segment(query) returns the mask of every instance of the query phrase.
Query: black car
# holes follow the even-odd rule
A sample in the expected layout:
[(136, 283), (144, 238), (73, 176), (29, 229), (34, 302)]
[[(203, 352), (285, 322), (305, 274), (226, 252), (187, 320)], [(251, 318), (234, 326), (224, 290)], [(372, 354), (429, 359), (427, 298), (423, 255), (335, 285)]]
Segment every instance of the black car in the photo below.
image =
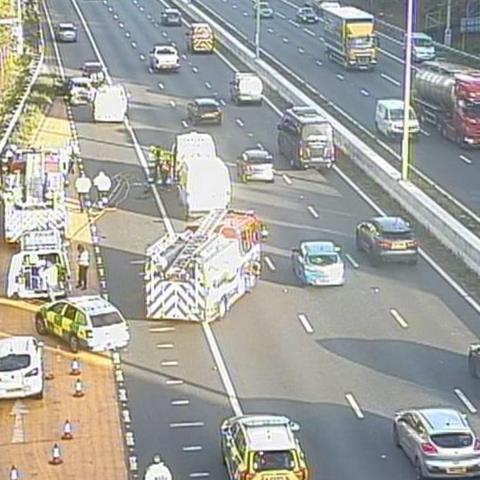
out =
[(297, 10), (296, 15), (296, 20), (301, 23), (308, 24), (313, 24), (318, 23), (319, 19), (312, 7), (302, 7)]
[(198, 98), (191, 102), (187, 106), (187, 114), (188, 120), (192, 125), (196, 125), (200, 123), (211, 123), (220, 124), (222, 123), (223, 113), (220, 105), (214, 98)]
[(370, 258), (373, 265), (377, 265), (383, 262), (405, 262), (411, 264), (416, 264), (418, 259), (418, 245), (411, 227), (408, 222), (400, 217), (375, 217), (370, 220), (362, 222), (357, 226), (355, 234), (356, 249), (365, 251)]
[(182, 16), (180, 11), (176, 9), (168, 8), (161, 13), (161, 24), (165, 26), (181, 26), (182, 22)]

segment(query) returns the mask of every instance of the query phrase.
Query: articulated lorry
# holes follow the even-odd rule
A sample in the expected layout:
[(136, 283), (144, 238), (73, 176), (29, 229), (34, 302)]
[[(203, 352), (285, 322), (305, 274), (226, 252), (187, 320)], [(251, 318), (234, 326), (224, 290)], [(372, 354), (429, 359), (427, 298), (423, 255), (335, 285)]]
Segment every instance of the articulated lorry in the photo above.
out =
[(435, 125), (442, 136), (451, 140), (462, 146), (480, 146), (480, 71), (468, 67), (440, 61), (426, 62), (419, 67), (414, 79), (413, 86), (415, 107), (421, 121)]
[(325, 52), (328, 58), (341, 64), (347, 69), (374, 69), (377, 63), (378, 38), (375, 32), (374, 16), (355, 7), (339, 7), (339, 8), (324, 9), (324, 34)]

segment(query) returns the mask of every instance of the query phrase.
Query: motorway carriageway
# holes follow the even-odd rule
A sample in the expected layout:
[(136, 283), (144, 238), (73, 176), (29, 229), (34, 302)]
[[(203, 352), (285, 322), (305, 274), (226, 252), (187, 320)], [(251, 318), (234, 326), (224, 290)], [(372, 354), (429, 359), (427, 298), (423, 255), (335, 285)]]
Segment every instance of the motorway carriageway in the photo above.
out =
[[(324, 53), (323, 34), (322, 24), (312, 25), (299, 25), (295, 19), (296, 8), (305, 2), (298, 0), (280, 0), (271, 2), (276, 14), (273, 20), (262, 20), (261, 29), (261, 47), (329, 99), (357, 122), (375, 134), (374, 118), (376, 101), (383, 98), (403, 98), (403, 82), (404, 68), (402, 47), (399, 42), (384, 35), (380, 35), (381, 53), (376, 70), (371, 72), (348, 72), (341, 65), (328, 61)], [(413, 148), (416, 167), (475, 213), (480, 213), (480, 192), (478, 188), (478, 180), (480, 176), (480, 153), (476, 150), (462, 149), (450, 141), (442, 138), (438, 132), (430, 125), (423, 125), (423, 130)], [(212, 9), (224, 19), (253, 41), (255, 25), (251, 0), (199, 0)], [(379, 133), (379, 139), (400, 153), (400, 144), (384, 139)], [(151, 4), (155, 4), (157, 0), (150, 0)]]
[[(314, 479), (351, 478), (358, 480), (415, 478), (413, 469), (391, 441), (391, 417), (397, 409), (418, 405), (450, 405), (468, 411), (454, 390), (459, 389), (477, 407), (480, 389), (468, 376), (465, 363), (465, 350), (478, 334), (478, 315), (422, 259), (417, 267), (395, 266), (374, 269), (354, 250), (353, 231), (358, 221), (375, 213), (335, 172), (322, 175), (312, 171), (289, 172), (284, 161), (279, 159), (275, 141), (278, 115), (269, 105), (236, 107), (226, 97), (232, 70), (219, 56), (186, 55), (179, 74), (159, 75), (148, 72), (147, 53), (155, 42), (175, 41), (185, 55), (185, 28), (163, 28), (154, 23), (160, 16), (161, 6), (157, 2), (112, 0), (77, 2), (113, 79), (124, 83), (133, 96), (129, 117), (140, 145), (170, 144), (176, 133), (185, 132), (185, 105), (191, 97), (217, 94), (226, 101), (224, 125), (198, 129), (213, 134), (222, 158), (230, 165), (242, 150), (260, 144), (274, 153), (279, 174), (275, 184), (234, 184), (234, 207), (255, 209), (271, 227), (263, 278), (256, 290), (236, 304), (225, 319), (209, 326), (144, 321), (142, 262), (144, 248), (162, 234), (163, 227), (153, 194), (143, 194), (143, 176), (124, 126), (93, 124), (85, 108), (74, 109), (82, 152), (90, 176), (100, 168), (126, 179), (126, 196), (116, 212), (108, 213), (98, 223), (111, 300), (130, 318), (133, 340), (124, 359), (131, 414), (141, 468), (159, 451), (172, 467), (176, 478), (226, 478), (219, 447), (219, 426), (222, 419), (236, 412), (283, 413), (302, 424), (300, 435)], [(291, 271), (290, 252), (302, 239), (329, 238), (342, 245), (348, 258), (347, 285), (339, 288), (313, 289), (299, 287)], [(82, 25), (78, 44), (60, 45), (61, 57), (70, 75), (86, 61), (96, 58)], [(47, 0), (54, 21), (80, 21), (73, 0)], [(175, 192), (160, 190), (161, 199), (176, 230), (182, 228)], [(470, 422), (480, 430), (476, 414), (470, 414)]]

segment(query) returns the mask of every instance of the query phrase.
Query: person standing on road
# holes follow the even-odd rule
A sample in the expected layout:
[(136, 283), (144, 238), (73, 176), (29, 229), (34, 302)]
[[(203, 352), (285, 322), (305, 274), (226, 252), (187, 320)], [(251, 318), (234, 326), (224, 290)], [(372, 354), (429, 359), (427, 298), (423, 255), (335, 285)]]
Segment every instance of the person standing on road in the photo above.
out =
[(108, 199), (110, 190), (112, 186), (112, 182), (109, 176), (102, 170), (101, 170), (94, 179), (93, 183), (97, 190), (97, 205), (100, 210), (108, 206)]
[(81, 288), (82, 290), (86, 290), (87, 286), (87, 276), (88, 270), (90, 263), (90, 256), (88, 250), (82, 245), (78, 245), (77, 250), (77, 255), (78, 277), (77, 288)]
[(83, 172), (81, 172), (80, 176), (76, 179), (75, 184), (75, 189), (79, 198), (80, 210), (83, 214), (86, 204), (86, 201), (92, 186), (92, 183), (89, 177)]

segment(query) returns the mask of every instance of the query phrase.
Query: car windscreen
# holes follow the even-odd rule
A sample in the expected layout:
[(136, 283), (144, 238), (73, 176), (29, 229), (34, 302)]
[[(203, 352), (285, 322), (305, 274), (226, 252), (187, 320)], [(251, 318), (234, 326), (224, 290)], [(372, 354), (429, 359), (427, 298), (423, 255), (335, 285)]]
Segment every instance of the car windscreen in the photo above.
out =
[(461, 105), (463, 109), (469, 116), (474, 117), (480, 117), (480, 102), (464, 101)]
[(292, 452), (288, 450), (284, 451), (263, 451), (255, 452), (253, 458), (254, 470), (258, 472), (260, 471), (279, 470), (292, 470), (295, 466), (294, 458)]
[(165, 15), (167, 18), (172, 19), (176, 19), (180, 17), (180, 13), (178, 12), (166, 12)]
[(176, 51), (169, 48), (158, 48), (155, 50), (155, 54), (162, 55), (176, 55)]
[(17, 354), (11, 353), (5, 356), (0, 357), (0, 372), (10, 372), (26, 368), (30, 365), (31, 360), (30, 355), (26, 354)]
[(412, 232), (408, 231), (383, 231), (381, 235), (382, 237), (383, 238), (391, 240), (408, 240), (413, 239), (413, 235)]
[(58, 27), (58, 30), (63, 33), (66, 32), (73, 32), (73, 34), (76, 30), (75, 27), (69, 26), (62, 26)]
[(323, 122), (316, 124), (308, 124), (303, 126), (302, 131), (302, 139), (307, 140), (313, 137), (324, 136), (330, 136), (331, 128), (328, 123)]
[(123, 323), (122, 317), (116, 312), (111, 312), (95, 315), (90, 316), (93, 327), (104, 327)]
[(248, 156), (246, 162), (252, 164), (269, 164), (273, 163), (273, 159), (271, 156), (253, 155), (252, 156)]
[(309, 255), (307, 256), (307, 260), (308, 264), (318, 266), (325, 266), (332, 265), (336, 263), (338, 263), (339, 259), (338, 254), (334, 253), (328, 254), (324, 253), (326, 254), (313, 255)]
[(199, 105), (198, 110), (202, 113), (214, 112), (218, 112), (219, 111), (219, 107), (217, 105), (213, 105)]
[[(404, 116), (404, 110), (401, 108), (397, 108), (395, 109), (391, 109), (390, 112), (390, 118), (392, 121), (396, 121), (403, 120)], [(410, 111), (410, 120), (415, 120), (416, 116), (412, 108)]]
[(314, 16), (315, 14), (315, 13), (312, 8), (305, 8), (300, 10), (300, 14), (308, 16)]
[(431, 440), (438, 446), (441, 448), (458, 448), (467, 447), (471, 445), (473, 441), (472, 434), (460, 432), (462, 433), (448, 433), (433, 435), (431, 436)]
[(431, 39), (425, 38), (414, 38), (413, 41), (415, 45), (415, 46), (424, 47), (429, 47), (433, 46), (433, 42)]

